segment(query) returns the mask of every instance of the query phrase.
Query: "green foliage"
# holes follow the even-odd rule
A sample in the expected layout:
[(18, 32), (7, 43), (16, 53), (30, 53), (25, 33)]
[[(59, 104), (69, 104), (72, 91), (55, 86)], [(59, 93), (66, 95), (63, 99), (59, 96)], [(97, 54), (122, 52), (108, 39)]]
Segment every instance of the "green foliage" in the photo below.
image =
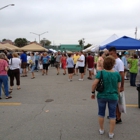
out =
[(51, 45), (51, 41), (44, 39), (40, 41), (40, 44), (43, 46), (50, 46)]
[(6, 41), (8, 39), (3, 38), (5, 39), (2, 39), (2, 42)]
[(83, 38), (78, 41), (80, 46), (81, 46), (82, 51), (83, 50), (85, 41), (84, 42), (84, 38)]
[(15, 44), (15, 45), (19, 47), (23, 47), (23, 46), (27, 45), (28, 41), (24, 38), (17, 38), (17, 40), (16, 38), (14, 42)]
[(83, 40), (80, 40), (78, 41), (80, 46), (84, 45), (83, 44)]
[(88, 45), (84, 46), (84, 50), (85, 49), (89, 47), (93, 45), (89, 44), (86, 44)]

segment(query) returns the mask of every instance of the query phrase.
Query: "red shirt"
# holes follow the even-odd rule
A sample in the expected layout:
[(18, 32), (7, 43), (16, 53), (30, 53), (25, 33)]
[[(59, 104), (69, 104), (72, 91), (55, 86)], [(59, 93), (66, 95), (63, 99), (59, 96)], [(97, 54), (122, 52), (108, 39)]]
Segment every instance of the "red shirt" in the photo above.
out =
[(6, 60), (0, 59), (0, 75), (7, 75), (7, 70), (6, 72), (5, 67), (8, 67), (8, 64)]
[(87, 57), (87, 62), (88, 68), (93, 68), (94, 66), (94, 57), (90, 55)]

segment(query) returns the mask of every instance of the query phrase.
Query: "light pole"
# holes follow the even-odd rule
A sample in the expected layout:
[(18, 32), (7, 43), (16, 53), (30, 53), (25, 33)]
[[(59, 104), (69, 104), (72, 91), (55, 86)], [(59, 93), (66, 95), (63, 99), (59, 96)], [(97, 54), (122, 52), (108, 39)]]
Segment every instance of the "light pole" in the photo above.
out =
[(1, 10), (9, 6), (15, 6), (15, 4), (11, 4), (7, 5), (1, 8), (0, 9)]
[(40, 36), (46, 33), (48, 33), (48, 31), (44, 32), (40, 34), (35, 33), (33, 32), (29, 32), (31, 33), (39, 36), (39, 45), (40, 43)]

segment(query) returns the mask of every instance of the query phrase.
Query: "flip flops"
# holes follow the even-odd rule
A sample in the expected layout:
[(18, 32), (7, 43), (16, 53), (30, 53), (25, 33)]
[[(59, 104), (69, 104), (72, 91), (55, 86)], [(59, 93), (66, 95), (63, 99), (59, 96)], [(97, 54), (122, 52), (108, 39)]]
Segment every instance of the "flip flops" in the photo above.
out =
[(13, 97), (9, 96), (4, 99), (9, 99)]

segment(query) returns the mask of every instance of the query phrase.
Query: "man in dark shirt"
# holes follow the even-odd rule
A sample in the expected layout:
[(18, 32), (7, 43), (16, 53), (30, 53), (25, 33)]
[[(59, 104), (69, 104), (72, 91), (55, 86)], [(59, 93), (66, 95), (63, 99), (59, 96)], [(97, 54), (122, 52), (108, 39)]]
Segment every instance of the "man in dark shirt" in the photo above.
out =
[(20, 54), (21, 63), (21, 67), (23, 71), (22, 73), (22, 77), (27, 77), (27, 73), (26, 69), (27, 65), (27, 56), (25, 52), (23, 50), (21, 56)]
[(94, 69), (94, 57), (90, 55), (92, 54), (88, 53), (88, 56), (86, 62), (87, 60), (88, 71), (89, 69), (89, 75), (88, 79), (91, 80), (92, 80), (93, 71)]

